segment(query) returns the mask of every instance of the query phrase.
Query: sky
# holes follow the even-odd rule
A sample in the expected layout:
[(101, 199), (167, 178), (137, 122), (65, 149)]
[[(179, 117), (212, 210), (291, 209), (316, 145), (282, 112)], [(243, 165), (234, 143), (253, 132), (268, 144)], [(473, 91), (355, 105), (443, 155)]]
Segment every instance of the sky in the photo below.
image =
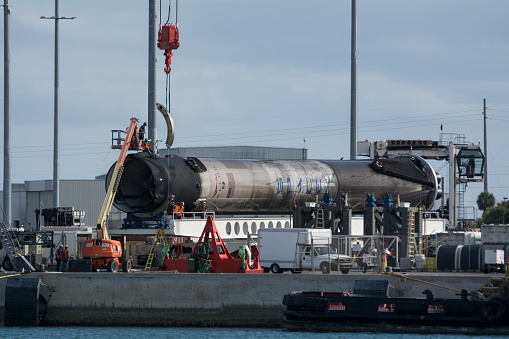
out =
[[(176, 132), (174, 147), (244, 145), (308, 148), (308, 157), (312, 159), (350, 159), (350, 93), (351, 1), (326, 0), (304, 1), (299, 0), (259, 1), (219, 0), (185, 0), (178, 3), (178, 23), (181, 45), (172, 58), (170, 109)], [(504, 0), (473, 1), (463, 0), (385, 0), (361, 0), (357, 2), (358, 100), (358, 140), (418, 139), (435, 140), (459, 135), (469, 142), (483, 145), (483, 99), (487, 99), (488, 165), (489, 191), (500, 201), (509, 195), (509, 2)], [(59, 45), (60, 65), (60, 179), (91, 179), (106, 172), (118, 157), (118, 150), (111, 150), (111, 129), (126, 129), (132, 116), (147, 122), (148, 95), (148, 1), (104, 0), (59, 0), (59, 15), (77, 19), (60, 21)], [(53, 178), (54, 20), (40, 20), (40, 16), (54, 16), (54, 0), (10, 0), (12, 183)], [(163, 52), (158, 50), (157, 101), (166, 104)], [(464, 206), (476, 206), (476, 198), (483, 189), (483, 183), (469, 183)], [(433, 161), (432, 166), (447, 180), (447, 164)], [(158, 140), (166, 140), (165, 123), (158, 115)], [(162, 0), (162, 24), (167, 21), (169, 0)], [(171, 3), (170, 22), (175, 23), (175, 3)]]

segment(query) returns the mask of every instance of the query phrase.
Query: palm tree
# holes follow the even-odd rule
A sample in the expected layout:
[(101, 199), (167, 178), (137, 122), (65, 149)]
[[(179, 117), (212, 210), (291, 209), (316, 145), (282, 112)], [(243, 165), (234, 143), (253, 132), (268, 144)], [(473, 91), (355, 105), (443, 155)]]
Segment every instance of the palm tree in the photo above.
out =
[(479, 195), (476, 202), (478, 206), (479, 210), (485, 211), (489, 208), (491, 208), (495, 206), (495, 202), (496, 202), (494, 195), (486, 191), (482, 191)]

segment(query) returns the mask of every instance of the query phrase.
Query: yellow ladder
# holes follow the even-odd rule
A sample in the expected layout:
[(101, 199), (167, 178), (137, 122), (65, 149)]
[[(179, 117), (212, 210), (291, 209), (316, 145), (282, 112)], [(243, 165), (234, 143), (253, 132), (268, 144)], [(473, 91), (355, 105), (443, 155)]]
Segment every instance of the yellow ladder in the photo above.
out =
[(162, 228), (158, 228), (156, 234), (155, 234), (153, 243), (150, 250), (144, 270), (145, 271), (150, 271), (152, 266), (153, 260), (155, 256), (156, 250), (158, 243), (158, 238), (162, 239), (161, 242), (162, 245), (168, 245), (164, 231)]
[(416, 244), (415, 241), (415, 213), (414, 211), (410, 211), (408, 217), (408, 231), (407, 252), (407, 257), (413, 259), (414, 259), (415, 255)]
[(324, 217), (323, 213), (324, 213), (323, 209), (317, 209), (316, 224), (316, 228), (324, 228)]

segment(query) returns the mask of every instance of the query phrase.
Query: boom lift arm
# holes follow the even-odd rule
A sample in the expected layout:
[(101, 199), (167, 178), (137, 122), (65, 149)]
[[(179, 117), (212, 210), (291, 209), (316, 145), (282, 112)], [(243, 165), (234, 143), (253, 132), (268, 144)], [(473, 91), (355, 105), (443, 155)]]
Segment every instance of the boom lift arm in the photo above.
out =
[(131, 121), (118, 159), (115, 166), (110, 182), (97, 223), (97, 240), (110, 239), (106, 225), (106, 220), (111, 210), (113, 203), (123, 171), (123, 167), (127, 152), (132, 139), (135, 133), (137, 133), (137, 118), (131, 118)]

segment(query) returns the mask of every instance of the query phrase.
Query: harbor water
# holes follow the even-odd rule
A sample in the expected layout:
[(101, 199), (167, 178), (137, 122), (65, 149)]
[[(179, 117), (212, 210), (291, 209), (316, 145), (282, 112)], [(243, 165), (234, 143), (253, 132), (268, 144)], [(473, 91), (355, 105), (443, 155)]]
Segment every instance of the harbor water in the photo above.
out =
[[(163, 338), (210, 338), (227, 339), (250, 338), (267, 338), (276, 339), (280, 338), (303, 339), (336, 339), (340, 338), (357, 339), (369, 339), (375, 337), (378, 339), (419, 339), (429, 338), (438, 339), (449, 339), (472, 338), (472, 336), (466, 335), (453, 335), (449, 334), (439, 335), (408, 334), (376, 333), (365, 332), (361, 333), (333, 333), (323, 332), (317, 333), (311, 332), (294, 332), (283, 329), (237, 328), (213, 328), (145, 327), (0, 327), (0, 338), (18, 339), (39, 338), (60, 338), (73, 339), (84, 338), (88, 339), (121, 338), (150, 338), (154, 339)], [(495, 336), (475, 336), (475, 338), (492, 338)]]

